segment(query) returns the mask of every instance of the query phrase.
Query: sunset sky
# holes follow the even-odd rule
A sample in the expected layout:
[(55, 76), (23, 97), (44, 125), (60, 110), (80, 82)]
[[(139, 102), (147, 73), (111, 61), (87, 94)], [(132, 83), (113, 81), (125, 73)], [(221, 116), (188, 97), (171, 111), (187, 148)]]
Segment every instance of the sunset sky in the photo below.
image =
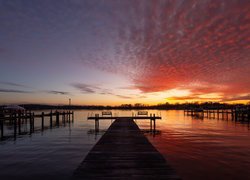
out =
[(244, 0), (95, 0), (0, 0), (0, 104), (23, 103), (68, 104), (68, 99), (72, 98), (72, 104), (87, 105), (119, 105), (123, 103), (142, 103), (149, 104), (203, 101), (213, 101), (234, 103), (239, 102), (245, 103), (250, 101), (250, 0)]

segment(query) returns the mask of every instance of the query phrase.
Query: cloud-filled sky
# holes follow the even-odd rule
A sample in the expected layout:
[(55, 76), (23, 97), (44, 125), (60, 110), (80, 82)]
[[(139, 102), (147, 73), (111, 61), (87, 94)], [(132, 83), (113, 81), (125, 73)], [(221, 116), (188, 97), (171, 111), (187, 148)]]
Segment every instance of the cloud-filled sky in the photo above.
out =
[(166, 102), (206, 101), (233, 102), (250, 102), (250, 0), (244, 0), (128, 0), (124, 1), (110, 0), (50, 0), (0, 0), (0, 104), (17, 103), (34, 103), (67, 104), (70, 97), (73, 104), (106, 104), (139, 103), (154, 104)]

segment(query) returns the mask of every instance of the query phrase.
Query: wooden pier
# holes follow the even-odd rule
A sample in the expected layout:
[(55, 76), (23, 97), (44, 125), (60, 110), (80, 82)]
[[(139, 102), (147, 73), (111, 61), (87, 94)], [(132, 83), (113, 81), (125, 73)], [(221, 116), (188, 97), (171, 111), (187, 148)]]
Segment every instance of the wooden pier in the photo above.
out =
[(114, 121), (106, 132), (97, 143), (89, 153), (80, 165), (76, 170), (72, 179), (143, 179), (180, 179), (169, 165), (164, 158), (148, 140), (140, 130), (134, 121), (134, 117), (120, 117)]
[(207, 118), (227, 119), (231, 118), (231, 120), (240, 121), (250, 121), (250, 109), (187, 109), (189, 110), (184, 110), (184, 115), (193, 116), (202, 118), (206, 117)]
[[(95, 122), (95, 131), (99, 131), (99, 121), (102, 120), (114, 120), (122, 118), (120, 119), (125, 119), (142, 120), (150, 120), (150, 130), (154, 132), (156, 131), (156, 121), (157, 119), (161, 119), (161, 117), (159, 116), (155, 116), (155, 114), (150, 114), (150, 116), (134, 116), (130, 117), (130, 116), (125, 117), (127, 116), (122, 117), (114, 116), (110, 115), (112, 116), (99, 116), (99, 114), (95, 114), (95, 116), (89, 117), (88, 116), (88, 120), (94, 120)], [(142, 114), (145, 115), (147, 114)]]
[[(12, 127), (13, 129), (13, 136), (15, 140), (17, 135), (19, 135), (23, 134), (22, 130), (22, 126), (24, 126), (24, 124), (29, 126), (29, 134), (32, 134), (35, 130), (35, 118), (37, 122), (40, 118), (41, 127), (41, 131), (42, 131), (46, 128), (44, 124), (45, 122), (45, 117), (49, 117), (49, 126), (51, 129), (54, 125), (59, 126), (60, 122), (60, 115), (61, 117), (62, 123), (70, 122), (74, 120), (74, 115), (73, 111), (58, 111), (46, 113), (42, 112), (39, 114), (35, 114), (34, 112), (28, 111), (24, 111), (26, 112), (1, 112), (0, 115), (0, 126), (1, 136), (0, 140), (4, 140), (5, 138), (4, 130), (5, 130), (4, 126)], [(53, 117), (55, 117), (55, 121), (53, 121)]]

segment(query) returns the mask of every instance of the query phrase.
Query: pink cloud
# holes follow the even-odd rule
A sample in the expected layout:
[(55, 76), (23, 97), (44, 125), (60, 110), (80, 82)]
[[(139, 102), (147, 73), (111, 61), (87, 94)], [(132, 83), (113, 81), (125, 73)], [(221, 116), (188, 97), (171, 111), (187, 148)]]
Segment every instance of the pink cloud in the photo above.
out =
[[(250, 4), (248, 0), (236, 1), (230, 1), (226, 0), (216, 1), (206, 0), (208, 1), (191, 0), (193, 1), (131, 1), (121, 7), (116, 4), (115, 8), (120, 10), (114, 13), (114, 29), (117, 33), (114, 56), (108, 56), (97, 57), (92, 65), (106, 71), (123, 74), (130, 78), (137, 88), (144, 92), (153, 92), (167, 90), (175, 88), (185, 88), (190, 89), (193, 94), (208, 93), (220, 93), (227, 97), (250, 92), (250, 81), (249, 77), (250, 71)], [(201, 86), (190, 87), (190, 85), (198, 82)]]

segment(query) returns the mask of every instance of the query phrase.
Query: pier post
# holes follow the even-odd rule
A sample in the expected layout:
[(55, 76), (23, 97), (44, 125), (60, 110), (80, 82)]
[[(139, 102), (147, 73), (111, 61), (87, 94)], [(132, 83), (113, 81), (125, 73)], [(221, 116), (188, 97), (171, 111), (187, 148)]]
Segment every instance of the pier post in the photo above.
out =
[(14, 123), (14, 139), (16, 139), (17, 125), (17, 123), (16, 112), (13, 117)]
[(5, 138), (4, 137), (4, 119), (0, 119), (0, 124), (1, 128), (0, 126), (1, 130), (1, 139)]
[(52, 128), (52, 122), (53, 116), (52, 111), (51, 109), (50, 116), (50, 128)]
[(41, 118), (42, 122), (41, 123), (42, 129), (43, 132), (44, 128), (44, 112), (42, 112), (41, 116), (42, 120)]
[(69, 122), (71, 122), (71, 120), (70, 111), (68, 111)]
[(18, 133), (21, 134), (21, 113), (19, 111), (18, 116)]
[[(152, 131), (152, 118), (150, 118), (150, 131)], [(152, 114), (150, 112), (150, 117), (152, 117)]]
[[(32, 134), (33, 127), (32, 126), (32, 121), (31, 114), (29, 114), (29, 118), (30, 128), (30, 134)], [(27, 113), (26, 116), (27, 118)]]
[(238, 119), (238, 110), (235, 110), (235, 114), (234, 112), (235, 116), (235, 121), (239, 120)]
[(98, 132), (99, 130), (99, 114), (95, 114), (95, 131)]
[(155, 114), (153, 114), (154, 127), (154, 133), (156, 130), (156, 125)]
[(59, 113), (60, 112), (56, 111), (56, 123), (58, 127), (59, 125)]
[(32, 129), (33, 133), (35, 130), (34, 125), (35, 117), (34, 113), (31, 113), (30, 111), (30, 117), (32, 120), (32, 125), (33, 131)]
[(74, 111), (72, 111), (72, 122), (74, 122)]
[(65, 126), (66, 119), (66, 116), (65, 111), (63, 111), (62, 116), (62, 121)]

